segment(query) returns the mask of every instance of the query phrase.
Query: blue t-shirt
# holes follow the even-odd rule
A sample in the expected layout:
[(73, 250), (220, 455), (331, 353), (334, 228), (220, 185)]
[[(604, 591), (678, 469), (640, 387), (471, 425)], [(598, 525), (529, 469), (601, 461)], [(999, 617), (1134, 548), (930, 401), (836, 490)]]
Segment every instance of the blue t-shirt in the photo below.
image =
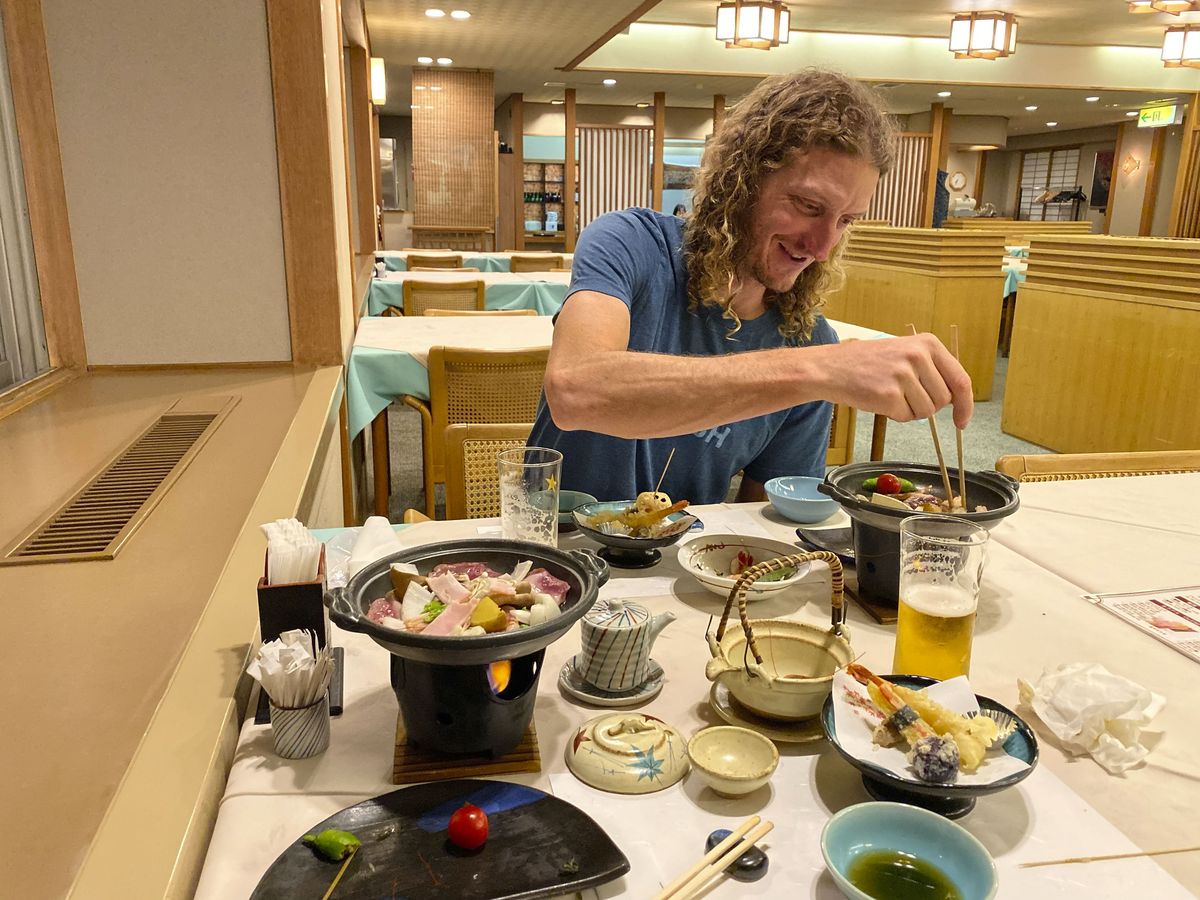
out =
[[(661, 489), (675, 499), (686, 499), (694, 504), (723, 502), (732, 478), (739, 470), (760, 483), (781, 475), (823, 475), (832, 408), (830, 403), (818, 401), (676, 437), (631, 440), (585, 431), (561, 431), (552, 420), (543, 396), (529, 441), (530, 445), (556, 448), (563, 454), (562, 488), (587, 492), (602, 500), (624, 500), (653, 489), (673, 448), (675, 454)], [(618, 298), (630, 308), (629, 350), (684, 356), (713, 356), (780, 347), (836, 343), (836, 334), (824, 319), (819, 317), (810, 341), (788, 340), (779, 333), (780, 315), (773, 306), (754, 320), (743, 321), (741, 329), (730, 339), (731, 321), (722, 318), (720, 308), (704, 305), (695, 313), (688, 311), (687, 274), (683, 249), (683, 220), (646, 209), (629, 209), (600, 216), (583, 231), (575, 252), (567, 304), (576, 291), (595, 291)], [(707, 386), (695, 385), (697, 402), (702, 404)], [(648, 378), (641, 390), (655, 390)], [(631, 396), (628, 403), (636, 407), (639, 398)]]

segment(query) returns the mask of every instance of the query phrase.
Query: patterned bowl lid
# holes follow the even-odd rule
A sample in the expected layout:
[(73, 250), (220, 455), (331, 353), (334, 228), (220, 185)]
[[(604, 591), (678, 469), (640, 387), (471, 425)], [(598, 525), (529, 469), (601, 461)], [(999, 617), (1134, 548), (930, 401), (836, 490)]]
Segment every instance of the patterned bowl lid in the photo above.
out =
[(566, 746), (566, 763), (573, 774), (586, 783), (603, 790), (625, 794), (638, 794), (656, 792), (677, 783), (689, 769), (686, 741), (678, 730), (654, 716), (639, 713), (621, 712), (602, 715), (588, 721), (577, 729)]
[(616, 598), (608, 600), (598, 600), (584, 616), (584, 621), (594, 627), (623, 629), (637, 627), (647, 622), (650, 617), (649, 610), (641, 604)]

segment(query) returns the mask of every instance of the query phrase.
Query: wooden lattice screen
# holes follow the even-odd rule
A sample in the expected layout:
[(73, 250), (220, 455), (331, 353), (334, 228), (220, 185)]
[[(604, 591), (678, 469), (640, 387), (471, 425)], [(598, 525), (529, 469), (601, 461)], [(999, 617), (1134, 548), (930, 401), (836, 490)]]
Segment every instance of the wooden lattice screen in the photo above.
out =
[(895, 227), (922, 227), (922, 211), (929, 161), (931, 134), (904, 133), (900, 137), (895, 162), (891, 170), (881, 178), (871, 203), (867, 218), (884, 220)]
[(1191, 100), (1184, 124), (1183, 141), (1173, 199), (1172, 213), (1169, 230), (1171, 236), (1181, 238), (1200, 238), (1200, 94), (1195, 94)]
[(580, 125), (577, 129), (579, 148), (579, 216), (581, 228), (603, 213), (635, 206), (649, 207), (651, 203), (651, 173), (653, 154), (653, 128), (646, 126), (596, 126)]
[(413, 72), (412, 109), (412, 161), (414, 173), (414, 225), (418, 230), (414, 234), (433, 235), (433, 229), (489, 233), (494, 230), (496, 217), (494, 114), (494, 80), (492, 71), (414, 67)]

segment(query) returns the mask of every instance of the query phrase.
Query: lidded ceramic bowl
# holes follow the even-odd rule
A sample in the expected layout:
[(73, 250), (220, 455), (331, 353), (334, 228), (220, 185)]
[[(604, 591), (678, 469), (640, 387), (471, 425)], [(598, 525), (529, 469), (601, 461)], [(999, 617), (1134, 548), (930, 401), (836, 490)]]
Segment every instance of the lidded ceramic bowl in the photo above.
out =
[(578, 728), (565, 749), (567, 767), (581, 780), (599, 789), (624, 794), (653, 793), (675, 784), (685, 775), (689, 767), (686, 742), (678, 730), (654, 716), (644, 714), (610, 713), (591, 719)]

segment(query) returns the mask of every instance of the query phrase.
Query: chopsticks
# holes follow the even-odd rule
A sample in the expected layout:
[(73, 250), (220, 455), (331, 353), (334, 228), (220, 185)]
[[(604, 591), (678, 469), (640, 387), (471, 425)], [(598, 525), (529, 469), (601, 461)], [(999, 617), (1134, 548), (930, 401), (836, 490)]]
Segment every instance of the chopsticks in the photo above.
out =
[[(963, 443), (963, 429), (956, 427), (956, 440), (959, 480), (960, 500), (963, 512), (968, 511), (966, 489)], [(959, 339), (958, 325), (950, 325), (951, 330), (952, 352), (956, 360), (960, 362)]]
[(350, 864), (359, 848), (353, 846), (329, 887), (321, 899), (322, 900), (329, 900), (346, 870)]
[(757, 815), (746, 820), (726, 838), (656, 895), (654, 900), (685, 900), (696, 895), (712, 878), (719, 874), (773, 829), (774, 825), (769, 821), (763, 823)]
[(1101, 861), (1117, 860), (1158, 856), (1180, 853), (1200, 851), (1200, 846), (1149, 851), (1082, 857), (1067, 858), (1023, 863), (1018, 864), (1018, 868), (1031, 868), (1067, 864), (1087, 863)]
[(657, 484), (654, 489), (654, 493), (658, 493), (662, 483), (665, 478), (665, 475), (673, 458), (676, 448), (672, 447)]
[[(946, 495), (947, 502), (952, 504), (953, 496), (953, 490), (945, 463), (934, 415), (930, 415), (927, 420), (929, 425)], [(909, 327), (912, 335), (916, 336), (917, 332), (915, 325), (910, 323)], [(960, 473), (961, 471), (961, 450), (960, 452)]]

